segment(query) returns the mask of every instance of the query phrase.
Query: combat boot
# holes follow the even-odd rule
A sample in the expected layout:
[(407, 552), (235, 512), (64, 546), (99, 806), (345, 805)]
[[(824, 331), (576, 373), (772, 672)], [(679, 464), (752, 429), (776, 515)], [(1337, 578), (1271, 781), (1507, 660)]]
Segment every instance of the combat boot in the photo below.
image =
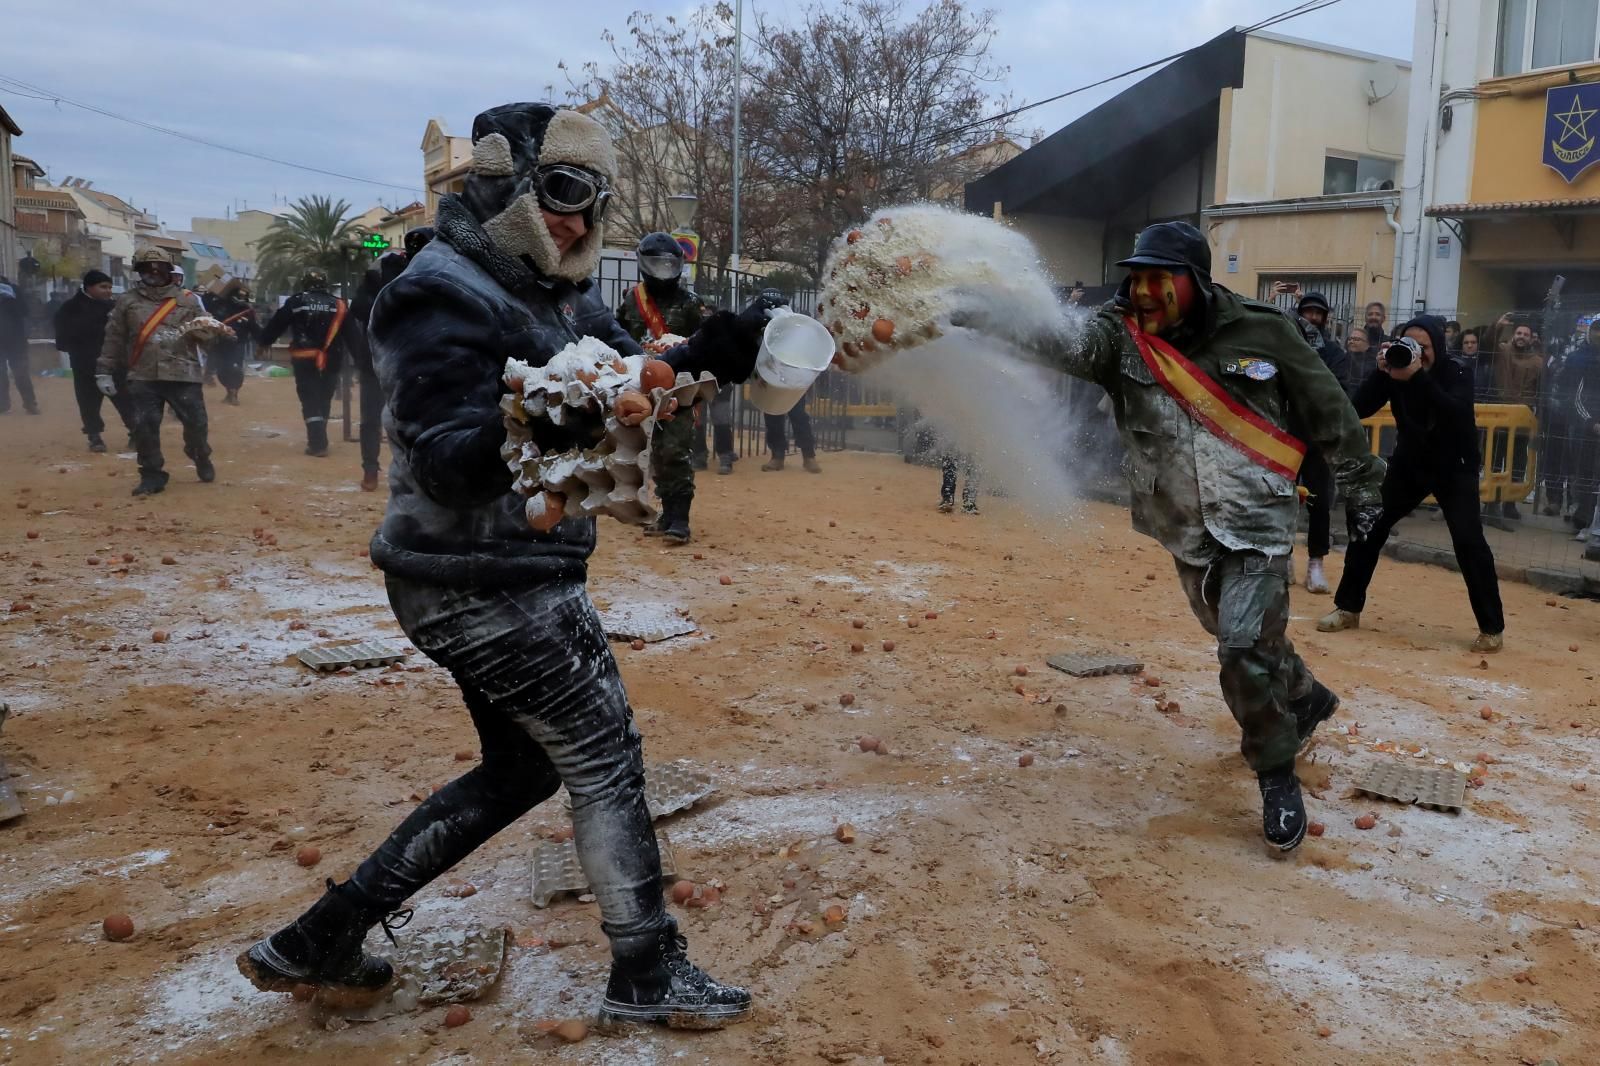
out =
[(664, 523), (662, 533), (667, 541), (678, 545), (687, 544), (692, 537), (689, 524), (690, 500), (682, 497), (676, 497), (669, 501), (664, 501), (663, 519)]
[(1478, 654), (1488, 654), (1498, 652), (1503, 649), (1503, 634), (1492, 634), (1481, 632), (1471, 646), (1471, 652)]
[(164, 490), (170, 475), (163, 471), (155, 474), (142, 475), (139, 483), (132, 491), (132, 496), (142, 496), (158, 494)]
[(805, 457), (803, 461), (803, 469), (807, 472), (814, 474), (821, 474), (822, 470), (815, 457)]
[(718, 456), (718, 462), (717, 473), (724, 476), (733, 474), (733, 457), (726, 455)]
[(93, 453), (105, 453), (108, 449), (100, 435), (91, 435), (88, 440), (89, 450)]
[(742, 1020), (751, 1012), (752, 998), (748, 990), (719, 983), (687, 959), (686, 940), (672, 923), (658, 933), (614, 942), (616, 954), (599, 1017), (601, 1025), (652, 1024), (681, 1029), (718, 1029)]
[(1300, 784), (1292, 764), (1277, 770), (1258, 774), (1258, 783), (1263, 805), (1263, 832), (1269, 847), (1280, 853), (1286, 853), (1298, 847), (1306, 834), (1307, 821)]
[(214, 465), (209, 457), (194, 460), (195, 467), (199, 481), (206, 483), (214, 482), (216, 474)]
[(1289, 701), (1289, 708), (1296, 720), (1297, 734), (1302, 752), (1307, 747), (1316, 728), (1323, 722), (1332, 717), (1340, 705), (1339, 697), (1319, 682), (1313, 681), (1311, 689), (1306, 695)]
[(764, 471), (769, 472), (778, 472), (784, 470), (784, 457), (780, 456), (775, 456), (760, 468)]
[(336, 885), (330, 877), (325, 894), (302, 917), (238, 955), (237, 964), (242, 975), (261, 991), (292, 992), (300, 985), (312, 985), (333, 992), (335, 997), (352, 1004), (381, 993), (393, 979), (393, 969), (385, 959), (363, 953), (363, 945), (368, 929), (381, 922), (386, 934), (393, 943), (393, 930), (410, 922), (409, 910), (388, 916), (359, 902), (359, 893), (351, 884)]

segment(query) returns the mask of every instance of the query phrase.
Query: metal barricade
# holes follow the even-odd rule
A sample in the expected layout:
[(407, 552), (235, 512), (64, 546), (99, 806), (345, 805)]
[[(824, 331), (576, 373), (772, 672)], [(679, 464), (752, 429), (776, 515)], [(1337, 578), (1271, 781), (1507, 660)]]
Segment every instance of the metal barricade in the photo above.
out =
[[(1536, 444), (1538, 421), (1531, 407), (1515, 404), (1475, 404), (1475, 419), (1478, 429), (1480, 457), (1480, 499), (1485, 503), (1520, 502), (1531, 494), (1537, 481), (1538, 451)], [(1397, 431), (1391, 408), (1386, 404), (1379, 412), (1362, 422), (1367, 432), (1369, 449), (1386, 459), (1392, 456), (1397, 438)], [(1431, 496), (1424, 502), (1435, 503)]]

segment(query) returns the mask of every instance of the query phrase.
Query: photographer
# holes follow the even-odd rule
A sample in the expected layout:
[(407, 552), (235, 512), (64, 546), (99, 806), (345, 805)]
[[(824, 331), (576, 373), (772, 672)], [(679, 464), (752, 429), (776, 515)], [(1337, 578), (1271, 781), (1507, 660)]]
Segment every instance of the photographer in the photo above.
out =
[(1479, 513), (1479, 458), (1471, 371), (1459, 361), (1444, 355), (1444, 331), (1438, 317), (1423, 315), (1406, 324), (1399, 339), (1382, 346), (1376, 368), (1361, 385), (1353, 399), (1357, 414), (1366, 419), (1389, 403), (1396, 421), (1398, 440), (1382, 486), (1383, 514), (1365, 542), (1352, 542), (1335, 599), (1336, 609), (1318, 622), (1319, 631), (1333, 632), (1358, 628), (1367, 590), (1381, 551), (1393, 527), (1429, 495), (1435, 496), (1445, 519), (1480, 632), (1471, 649), (1481, 654), (1502, 649), (1504, 622), (1493, 555), (1484, 536)]

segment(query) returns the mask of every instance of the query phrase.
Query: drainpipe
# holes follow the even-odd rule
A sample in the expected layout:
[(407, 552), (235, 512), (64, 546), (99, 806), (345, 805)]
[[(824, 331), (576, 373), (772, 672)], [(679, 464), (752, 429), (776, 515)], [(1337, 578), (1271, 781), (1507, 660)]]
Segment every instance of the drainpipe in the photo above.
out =
[(1407, 319), (1416, 313), (1419, 299), (1423, 308), (1428, 307), (1431, 264), (1433, 249), (1427, 240), (1429, 233), (1425, 212), (1433, 198), (1438, 167), (1440, 104), (1450, 12), (1450, 0), (1434, 0), (1435, 29), (1427, 92), (1430, 105), (1428, 124), (1424, 133), (1423, 174), (1419, 175), (1421, 190), (1418, 217), (1415, 221), (1417, 238), (1413, 277), (1414, 285), (1412, 305), (1405, 310)]
[[(1401, 297), (1401, 274), (1404, 250), (1402, 242), (1403, 238), (1402, 228), (1397, 218), (1397, 203), (1391, 202), (1384, 207), (1386, 220), (1394, 235), (1394, 260), (1393, 264), (1391, 298), (1389, 305), (1392, 315), (1399, 314), (1398, 308)], [(1408, 311), (1403, 321), (1411, 317)]]

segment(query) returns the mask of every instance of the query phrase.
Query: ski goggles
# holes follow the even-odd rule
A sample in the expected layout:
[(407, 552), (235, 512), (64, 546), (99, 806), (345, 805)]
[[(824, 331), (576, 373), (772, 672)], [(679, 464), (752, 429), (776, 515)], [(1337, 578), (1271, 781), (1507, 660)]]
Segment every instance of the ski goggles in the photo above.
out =
[(561, 164), (538, 167), (534, 177), (535, 192), (541, 206), (556, 214), (587, 214), (589, 223), (596, 224), (602, 221), (613, 195), (604, 177), (582, 168)]

